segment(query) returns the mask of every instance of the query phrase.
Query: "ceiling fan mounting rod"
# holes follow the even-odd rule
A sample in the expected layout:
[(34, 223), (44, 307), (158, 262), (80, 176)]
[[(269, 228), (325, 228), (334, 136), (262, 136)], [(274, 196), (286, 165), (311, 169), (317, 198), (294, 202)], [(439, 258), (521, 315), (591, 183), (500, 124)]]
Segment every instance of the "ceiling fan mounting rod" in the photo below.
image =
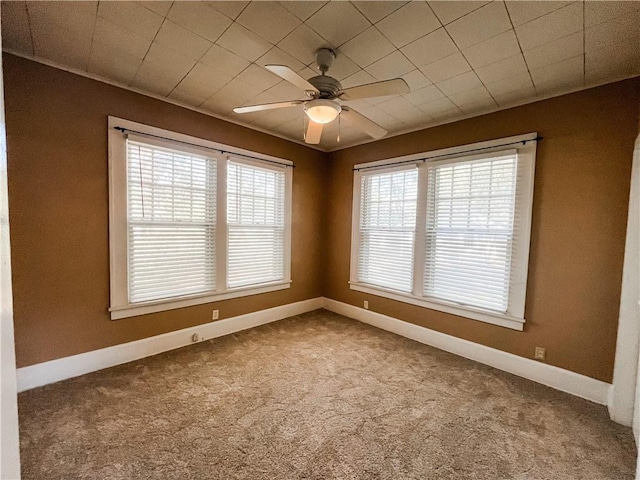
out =
[(328, 71), (336, 57), (336, 53), (332, 50), (328, 48), (321, 48), (316, 51), (316, 61), (318, 70), (324, 75)]

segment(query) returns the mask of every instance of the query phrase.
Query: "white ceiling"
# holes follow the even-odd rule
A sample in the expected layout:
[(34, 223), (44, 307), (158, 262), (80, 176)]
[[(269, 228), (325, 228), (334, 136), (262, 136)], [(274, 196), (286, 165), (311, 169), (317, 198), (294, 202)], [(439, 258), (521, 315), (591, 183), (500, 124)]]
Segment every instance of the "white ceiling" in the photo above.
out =
[[(438, 124), (640, 74), (640, 1), (412, 1), (287, 1), (283, 2), (209, 1), (141, 1), (59, 2), (33, 1), (25, 2), (2, 2), (2, 29), (4, 50), (103, 78), (210, 112), (217, 116), (301, 142), (304, 124), (301, 106), (241, 115), (231, 112), (237, 106), (304, 98), (303, 92), (263, 68), (267, 64), (285, 64), (306, 78), (319, 74), (314, 68), (314, 52), (321, 47), (334, 48), (338, 55), (329, 73), (346, 87), (402, 76), (411, 88), (410, 94), (345, 102), (394, 134)], [(331, 151), (371, 139), (343, 120), (338, 144), (336, 121), (325, 130), (320, 148)]]

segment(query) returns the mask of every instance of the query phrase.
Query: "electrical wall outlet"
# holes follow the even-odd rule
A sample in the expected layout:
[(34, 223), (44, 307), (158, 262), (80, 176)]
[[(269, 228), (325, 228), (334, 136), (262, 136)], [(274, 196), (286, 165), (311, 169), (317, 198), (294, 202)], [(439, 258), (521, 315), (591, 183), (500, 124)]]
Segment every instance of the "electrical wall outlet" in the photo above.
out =
[(544, 361), (546, 357), (546, 349), (542, 347), (536, 347), (535, 350), (535, 357), (534, 357), (536, 360), (540, 360)]
[(369, 303), (366, 299), (364, 302), (364, 309), (369, 309)]
[(216, 320), (219, 319), (219, 310), (213, 310), (212, 316), (212, 320)]

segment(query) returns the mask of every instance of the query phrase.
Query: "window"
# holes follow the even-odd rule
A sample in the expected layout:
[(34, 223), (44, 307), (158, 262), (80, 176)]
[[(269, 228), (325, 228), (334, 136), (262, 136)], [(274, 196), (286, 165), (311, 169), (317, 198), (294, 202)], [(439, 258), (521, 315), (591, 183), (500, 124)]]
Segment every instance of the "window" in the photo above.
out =
[(110, 239), (111, 261), (111, 315), (114, 319), (288, 288), (290, 283), (290, 254), (291, 162), (242, 152), (226, 153), (213, 143), (110, 117), (109, 141), (110, 153)]
[(282, 169), (263, 168), (259, 166), (232, 160), (228, 165), (228, 286), (233, 288), (281, 280), (284, 274), (284, 238), (285, 234), (284, 215), (285, 175)]
[(362, 175), (361, 180), (361, 199), (362, 211), (360, 220), (358, 266), (358, 279), (362, 282), (404, 292), (411, 292), (413, 287), (413, 273), (416, 215), (417, 185), (417, 171), (415, 167), (410, 169), (405, 168), (396, 171), (382, 172), (372, 175)]
[(536, 135), (532, 134), (410, 157), (356, 166), (354, 185), (354, 228), (352, 246), (351, 288), (357, 290), (520, 330), (524, 322), (524, 309), (528, 260)]

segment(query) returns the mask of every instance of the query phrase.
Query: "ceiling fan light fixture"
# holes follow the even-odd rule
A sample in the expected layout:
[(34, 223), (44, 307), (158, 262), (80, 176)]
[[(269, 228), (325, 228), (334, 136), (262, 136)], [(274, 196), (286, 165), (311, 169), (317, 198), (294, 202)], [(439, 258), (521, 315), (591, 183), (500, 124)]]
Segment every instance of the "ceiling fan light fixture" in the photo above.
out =
[(325, 99), (316, 99), (305, 103), (304, 110), (308, 117), (314, 122), (322, 124), (330, 123), (332, 121), (338, 116), (341, 111), (340, 105), (335, 102)]

